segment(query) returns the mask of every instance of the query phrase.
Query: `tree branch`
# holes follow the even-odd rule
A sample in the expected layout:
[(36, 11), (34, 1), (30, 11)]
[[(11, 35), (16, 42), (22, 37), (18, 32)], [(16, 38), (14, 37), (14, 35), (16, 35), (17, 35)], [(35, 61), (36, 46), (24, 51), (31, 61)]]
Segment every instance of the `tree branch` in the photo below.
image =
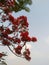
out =
[(13, 52), (13, 51), (8, 45), (9, 50), (15, 55), (18, 57), (25, 58), (21, 56), (23, 56), (23, 54), (19, 55)]

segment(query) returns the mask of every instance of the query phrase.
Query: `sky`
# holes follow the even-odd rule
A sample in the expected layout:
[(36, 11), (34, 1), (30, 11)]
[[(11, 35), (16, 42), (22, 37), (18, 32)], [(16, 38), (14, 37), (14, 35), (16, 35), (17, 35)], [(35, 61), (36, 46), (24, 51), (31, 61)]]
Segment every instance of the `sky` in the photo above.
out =
[[(2, 52), (3, 49), (4, 52), (4, 49), (7, 53), (8, 51), (8, 57), (6, 57), (6, 60), (4, 61), (6, 61), (8, 65), (22, 65), (20, 64), (25, 65), (49, 65), (49, 0), (33, 0), (33, 3), (30, 7), (30, 12), (28, 13), (24, 11), (21, 11), (15, 14), (15, 13), (12, 14), (16, 17), (17, 17), (21, 15), (24, 15), (28, 17), (29, 27), (29, 32), (31, 37), (34, 36), (36, 36), (38, 40), (36, 43), (31, 42), (27, 44), (29, 44), (29, 46), (31, 53), (31, 58), (32, 58), (30, 62), (29, 62), (22, 58), (19, 58), (14, 55), (9, 51), (7, 47), (5, 47), (2, 49), (2, 47), (0, 47)], [(31, 43), (31, 47), (30, 45)]]

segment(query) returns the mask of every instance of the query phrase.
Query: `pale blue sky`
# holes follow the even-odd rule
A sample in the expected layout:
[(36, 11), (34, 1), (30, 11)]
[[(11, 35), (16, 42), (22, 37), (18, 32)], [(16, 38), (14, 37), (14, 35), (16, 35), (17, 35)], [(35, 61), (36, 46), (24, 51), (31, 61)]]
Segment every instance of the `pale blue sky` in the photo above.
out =
[[(13, 15), (16, 16), (14, 17), (21, 15), (26, 15), (28, 18), (29, 24), (29, 28), (30, 36), (36, 36), (38, 38), (38, 42), (34, 43), (29, 43), (27, 44), (31, 44), (32, 48), (31, 49), (31, 56), (32, 58), (30, 62), (29, 62), (24, 59), (19, 58), (13, 55), (14, 54), (7, 53), (9, 54), (6, 61), (8, 64), (9, 65), (22, 65), (20, 64), (27, 65), (49, 65), (49, 28), (48, 30), (49, 26), (49, 0), (33, 0), (33, 2), (32, 6), (30, 6), (31, 11), (29, 12), (31, 13), (28, 13), (24, 11), (19, 12)], [(3, 51), (5, 49), (7, 48), (4, 48)], [(8, 50), (8, 51), (10, 50), (6, 49)], [(5, 50), (5, 51), (6, 51), (6, 50)]]

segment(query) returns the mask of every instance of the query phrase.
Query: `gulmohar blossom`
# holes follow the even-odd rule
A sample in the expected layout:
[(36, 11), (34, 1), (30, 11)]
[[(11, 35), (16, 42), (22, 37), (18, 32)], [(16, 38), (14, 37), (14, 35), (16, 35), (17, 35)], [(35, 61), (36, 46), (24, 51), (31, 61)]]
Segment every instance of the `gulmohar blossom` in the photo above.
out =
[[(18, 16), (18, 17), (15, 17), (12, 15), (13, 12), (17, 12), (22, 10), (29, 11), (29, 8), (27, 7), (27, 5), (31, 5), (32, 2), (32, 0), (0, 0), (0, 8), (2, 12), (0, 12), (0, 19), (1, 21), (0, 21), (1, 25), (0, 25), (0, 41), (1, 41), (1, 45), (6, 46), (9, 48), (10, 51), (15, 55), (19, 57), (25, 58), (26, 60), (30, 61), (31, 60), (31, 57), (30, 57), (30, 51), (29, 48), (27, 48), (26, 44), (27, 44), (27, 42), (36, 42), (37, 41), (37, 38), (36, 37), (32, 37), (32, 39), (29, 34), (29, 31), (28, 31), (29, 30), (29, 23), (28, 22), (27, 16), (24, 15)], [(2, 58), (3, 56), (7, 56), (4, 54), (3, 53), (0, 53), (0, 58)], [(8, 25), (4, 25), (6, 22)], [(24, 48), (24, 51), (22, 52), (23, 49)], [(30, 44), (28, 43), (28, 44)], [(3, 60), (1, 59), (1, 60)], [(8, 22), (8, 23), (7, 22)]]

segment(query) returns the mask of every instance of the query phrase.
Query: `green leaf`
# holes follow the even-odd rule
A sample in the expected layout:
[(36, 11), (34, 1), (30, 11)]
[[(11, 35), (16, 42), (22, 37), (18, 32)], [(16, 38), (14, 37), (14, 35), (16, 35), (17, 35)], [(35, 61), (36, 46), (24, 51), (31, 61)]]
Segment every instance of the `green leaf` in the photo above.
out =
[(30, 6), (32, 4), (32, 0), (26, 0), (26, 4), (27, 2)]
[(27, 7), (24, 8), (25, 11), (30, 12), (30, 9)]
[(19, 11), (24, 10), (28, 12), (30, 12), (30, 10), (28, 6), (27, 8), (28, 3), (30, 6), (32, 4), (32, 0), (15, 0), (15, 6), (9, 9), (12, 11), (18, 12)]

